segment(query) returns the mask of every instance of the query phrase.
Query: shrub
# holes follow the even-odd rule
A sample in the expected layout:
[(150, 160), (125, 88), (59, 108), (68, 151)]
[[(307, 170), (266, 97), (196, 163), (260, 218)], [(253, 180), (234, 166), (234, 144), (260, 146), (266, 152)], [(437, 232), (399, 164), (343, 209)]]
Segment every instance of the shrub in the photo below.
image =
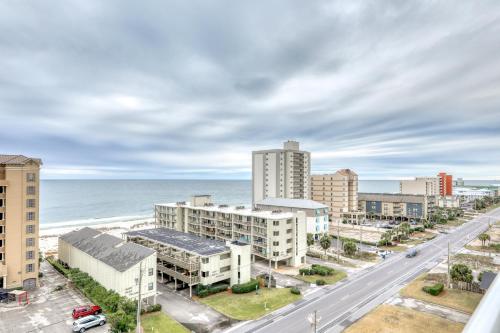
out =
[(322, 279), (318, 279), (317, 281), (316, 279), (316, 285), (321, 286), (326, 284), (326, 281)]
[(292, 294), (299, 295), (301, 294), (300, 289), (296, 288), (298, 287), (292, 287), (294, 288), (290, 288), (292, 289), (290, 290)]
[(443, 290), (444, 289), (444, 285), (442, 283), (438, 283), (432, 286), (425, 286), (421, 289), (425, 292), (434, 296), (436, 296), (440, 294)]
[(197, 288), (197, 295), (202, 298), (214, 294), (225, 291), (229, 288), (229, 284), (218, 284), (220, 285), (210, 286), (198, 285)]
[(258, 280), (252, 279), (248, 282), (243, 284), (236, 284), (231, 287), (233, 293), (238, 294), (249, 293), (247, 292), (255, 291), (259, 286)]
[(326, 276), (333, 275), (334, 271), (332, 268), (320, 265), (314, 264), (309, 268), (305, 268), (299, 269), (299, 274), (302, 275), (315, 275)]
[(392, 242), (388, 239), (384, 239), (380, 240), (377, 244), (379, 246), (392, 246)]
[(144, 307), (141, 308), (141, 314), (148, 313), (156, 312), (161, 311), (161, 304), (155, 304), (153, 305), (148, 305)]
[(303, 269), (299, 269), (299, 274), (302, 275), (311, 275), (313, 274), (311, 269), (307, 268), (301, 268)]
[(354, 255), (356, 252), (357, 251), (357, 247), (355, 243), (351, 241), (348, 241), (344, 243), (343, 247), (345, 254), (350, 255)]
[(424, 232), (425, 230), (425, 228), (423, 227), (418, 226), (420, 227), (415, 227), (411, 229), (413, 232)]
[(453, 280), (465, 282), (470, 283), (473, 281), (473, 278), (471, 269), (467, 266), (463, 264), (456, 264), (452, 266), (451, 271), (451, 277)]

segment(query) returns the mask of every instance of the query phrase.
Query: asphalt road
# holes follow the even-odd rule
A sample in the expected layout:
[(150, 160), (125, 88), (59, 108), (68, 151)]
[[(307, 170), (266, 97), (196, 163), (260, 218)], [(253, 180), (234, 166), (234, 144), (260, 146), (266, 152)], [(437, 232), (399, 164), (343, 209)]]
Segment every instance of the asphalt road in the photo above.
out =
[(307, 295), (305, 299), (256, 321), (250, 322), (237, 328), (237, 332), (245, 332), (274, 333), (279, 332), (296, 333), (312, 332), (312, 325), (307, 319), (315, 310), (319, 319), (317, 326), (317, 332), (338, 332), (360, 316), (360, 312), (365, 313), (384, 301), (404, 285), (419, 275), (433, 267), (447, 255), (449, 241), (452, 253), (457, 250), (487, 229), (489, 220), (488, 215), (492, 217), (491, 221), (500, 218), (500, 209), (496, 209), (487, 215), (482, 215), (459, 227), (449, 234), (441, 234), (434, 239), (416, 247), (419, 251), (418, 256), (411, 258), (406, 258), (404, 253), (395, 254), (382, 263), (364, 270), (333, 286), (324, 288), (313, 294)]

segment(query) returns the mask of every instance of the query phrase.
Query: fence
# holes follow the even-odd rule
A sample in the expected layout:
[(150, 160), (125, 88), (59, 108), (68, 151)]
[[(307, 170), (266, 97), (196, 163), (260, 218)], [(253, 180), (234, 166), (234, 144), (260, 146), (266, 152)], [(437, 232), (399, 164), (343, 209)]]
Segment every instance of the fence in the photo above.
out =
[(486, 291), (482, 290), (477, 282), (467, 283), (469, 282), (456, 281), (452, 281), (451, 284), (451, 288), (454, 289), (463, 290), (482, 294)]

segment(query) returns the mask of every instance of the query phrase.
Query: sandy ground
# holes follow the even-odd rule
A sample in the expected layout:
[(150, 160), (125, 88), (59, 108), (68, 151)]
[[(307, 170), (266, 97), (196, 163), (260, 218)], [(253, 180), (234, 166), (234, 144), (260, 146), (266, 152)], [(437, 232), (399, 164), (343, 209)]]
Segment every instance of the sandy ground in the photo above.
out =
[[(107, 223), (91, 225), (87, 226), (112, 235), (121, 238), (123, 233), (133, 230), (147, 229), (154, 227), (154, 218), (137, 219), (138, 220)], [(59, 228), (43, 229), (40, 230), (40, 238), (39, 243), (40, 247), (40, 251), (46, 255), (56, 254), (58, 246), (58, 237), (66, 233), (86, 227), (86, 226), (67, 226)]]

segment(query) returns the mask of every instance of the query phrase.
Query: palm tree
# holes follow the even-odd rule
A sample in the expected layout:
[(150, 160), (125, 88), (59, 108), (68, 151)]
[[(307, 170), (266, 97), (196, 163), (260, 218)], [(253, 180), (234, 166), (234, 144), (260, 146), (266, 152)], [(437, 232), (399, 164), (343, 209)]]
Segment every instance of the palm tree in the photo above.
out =
[(320, 239), (320, 244), (322, 248), (323, 248), (325, 252), (325, 257), (326, 255), (327, 249), (330, 248), (331, 244), (331, 240), (329, 236), (326, 234), (324, 234)]
[(482, 244), (482, 247), (486, 247), (485, 246), (486, 241), (490, 241), (491, 239), (490, 235), (485, 233), (483, 233), (478, 236), (479, 240), (481, 240)]

